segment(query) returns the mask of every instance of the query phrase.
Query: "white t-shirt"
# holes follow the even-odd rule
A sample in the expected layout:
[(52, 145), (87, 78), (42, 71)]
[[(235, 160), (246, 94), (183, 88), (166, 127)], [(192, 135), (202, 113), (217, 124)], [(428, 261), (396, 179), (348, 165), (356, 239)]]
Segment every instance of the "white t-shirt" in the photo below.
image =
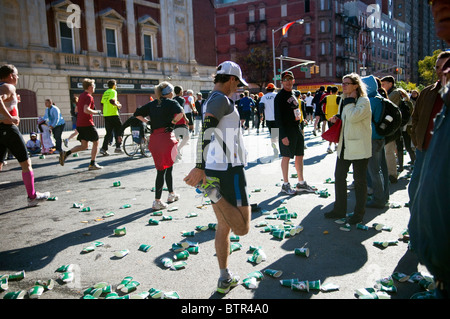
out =
[(195, 100), (193, 96), (188, 96), (187, 98), (189, 102), (189, 103), (186, 102), (186, 98), (185, 97), (184, 112), (187, 113), (192, 113), (192, 111), (191, 106), (195, 105)]
[(313, 96), (308, 96), (305, 98), (306, 106), (311, 107), (312, 105)]
[(277, 94), (278, 93), (272, 92), (270, 92), (266, 94), (261, 98), (260, 103), (264, 103), (264, 112), (265, 120), (268, 121), (275, 121), (274, 108), (274, 100)]

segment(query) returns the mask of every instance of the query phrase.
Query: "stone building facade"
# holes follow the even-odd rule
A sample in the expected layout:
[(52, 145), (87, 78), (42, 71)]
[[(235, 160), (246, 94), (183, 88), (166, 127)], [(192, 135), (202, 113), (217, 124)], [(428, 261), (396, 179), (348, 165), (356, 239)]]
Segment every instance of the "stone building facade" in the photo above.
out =
[[(95, 98), (97, 108), (101, 109), (100, 100), (108, 79), (117, 79), (119, 99), (123, 106), (123, 113), (133, 113), (137, 107), (146, 104), (154, 93), (154, 87), (163, 80), (196, 91), (209, 91), (212, 87), (211, 75), (215, 72), (215, 61), (208, 58), (215, 53), (196, 49), (196, 35), (195, 28), (214, 25), (214, 21), (204, 21), (198, 20), (192, 6), (196, 1), (182, 0), (0, 0), (0, 64), (13, 64), (18, 68), (20, 78), (17, 89), (22, 101), (19, 109), (22, 117), (31, 117), (42, 116), (45, 110), (44, 99), (50, 98), (60, 107), (65, 118), (70, 120), (70, 106), (72, 98), (82, 93), (81, 81), (86, 77), (96, 79), (97, 87)], [(198, 62), (195, 54), (200, 54)], [(211, 47), (214, 51), (214, 42)]]

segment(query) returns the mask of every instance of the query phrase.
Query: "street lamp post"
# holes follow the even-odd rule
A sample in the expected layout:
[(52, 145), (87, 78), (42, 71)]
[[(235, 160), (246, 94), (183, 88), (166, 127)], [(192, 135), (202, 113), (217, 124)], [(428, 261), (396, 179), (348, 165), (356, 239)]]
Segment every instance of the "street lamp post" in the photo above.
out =
[[(277, 85), (276, 72), (276, 68), (275, 49), (275, 45), (274, 34), (279, 31), (286, 27), (291, 25), (295, 23), (303, 24), (304, 23), (304, 19), (300, 19), (293, 22), (287, 24), (275, 30), (276, 29), (272, 29), (272, 39), (273, 57), (273, 65), (274, 83), (276, 87)], [(287, 33), (287, 30), (286, 31)]]

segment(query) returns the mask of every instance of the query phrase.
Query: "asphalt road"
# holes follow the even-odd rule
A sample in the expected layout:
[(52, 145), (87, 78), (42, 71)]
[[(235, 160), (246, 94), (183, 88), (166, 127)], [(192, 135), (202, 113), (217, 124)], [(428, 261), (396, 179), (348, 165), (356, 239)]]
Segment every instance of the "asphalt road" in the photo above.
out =
[[(246, 171), (250, 202), (259, 206), (260, 210), (252, 213), (250, 233), (238, 239), (242, 247), (231, 254), (229, 268), (243, 279), (254, 270), (274, 269), (283, 271), (278, 279), (266, 275), (255, 290), (239, 285), (223, 296), (215, 292), (219, 272), (214, 247), (214, 230), (196, 231), (196, 226), (205, 226), (216, 221), (211, 205), (196, 208), (205, 203), (192, 187), (187, 186), (182, 180), (194, 165), (196, 138), (183, 151), (183, 160), (174, 165), (174, 185), (181, 198), (169, 206), (173, 211), (164, 210), (164, 216), (172, 216), (172, 220), (164, 221), (162, 216), (151, 216), (154, 193), (150, 190), (154, 185), (156, 173), (152, 158), (130, 158), (125, 155), (98, 156), (98, 162), (104, 170), (88, 172), (90, 151), (68, 159), (64, 167), (60, 166), (56, 155), (40, 159), (36, 156), (32, 159), (38, 191), (49, 191), (58, 200), (45, 202), (34, 208), (28, 208), (19, 165), (15, 160), (8, 162), (0, 176), (0, 196), (2, 203), (0, 210), (0, 274), (9, 274), (25, 270), (26, 277), (19, 281), (10, 281), (8, 290), (0, 294), (2, 299), (7, 292), (30, 289), (36, 280), (47, 280), (51, 278), (56, 281), (54, 289), (43, 293), (40, 299), (81, 299), (84, 290), (100, 282), (111, 284), (114, 290), (124, 277), (129, 276), (140, 283), (133, 295), (154, 288), (167, 292), (176, 291), (181, 299), (205, 300), (210, 299), (234, 299), (255, 300), (272, 299), (356, 299), (355, 290), (374, 286), (376, 281), (397, 271), (409, 275), (417, 271), (427, 273), (426, 268), (418, 263), (403, 241), (383, 249), (373, 246), (375, 241), (397, 240), (400, 233), (406, 228), (409, 218), (407, 187), (407, 170), (401, 173), (399, 182), (391, 186), (391, 202), (399, 203), (401, 208), (367, 209), (363, 223), (369, 226), (376, 222), (391, 227), (392, 231), (362, 230), (352, 227), (350, 231), (343, 231), (335, 221), (323, 218), (323, 213), (333, 209), (334, 185), (325, 183), (326, 178), (334, 179), (336, 153), (326, 154), (328, 143), (312, 135), (312, 129), (309, 125), (305, 131), (307, 148), (305, 152), (304, 173), (306, 181), (320, 189), (328, 189), (330, 196), (325, 199), (316, 194), (304, 194), (291, 197), (280, 193), (281, 171), (279, 158), (270, 162), (271, 148), (267, 130), (258, 135), (254, 129), (245, 134), (245, 142), (249, 152), (250, 162)], [(283, 225), (283, 220), (265, 219), (284, 206), (291, 213), (298, 213), (292, 223), (303, 227), (303, 231), (291, 238), (277, 239), (256, 225), (265, 221), (270, 225)], [(173, 256), (172, 244), (188, 241), (198, 242), (199, 252), (188, 257), (185, 269), (173, 270), (164, 267), (159, 259)], [(322, 284), (333, 284), (339, 286), (338, 290), (326, 292), (318, 290), (294, 291), (280, 284), (280, 279), (320, 280)], [(422, 290), (416, 282), (395, 283), (398, 292), (389, 294), (392, 299), (407, 299)], [(73, 282), (65, 283), (58, 279), (57, 268), (73, 263), (75, 276)], [(265, 261), (255, 265), (247, 260), (251, 257), (250, 246), (261, 246), (267, 257)], [(306, 246), (310, 251), (309, 257), (295, 256), (294, 249)], [(97, 241), (104, 243), (91, 252), (81, 253), (84, 248)], [(72, 207), (73, 203), (80, 203), (91, 208), (91, 212), (82, 212)], [(348, 212), (352, 211), (355, 193), (349, 189)], [(126, 236), (115, 236), (114, 229), (126, 226)], [(128, 248), (129, 254), (122, 258), (115, 257), (115, 252)], [(147, 253), (137, 250), (142, 243), (153, 246)], [(149, 218), (160, 220), (159, 225), (149, 225)], [(195, 237), (184, 237), (181, 233), (194, 231)], [(186, 218), (189, 213), (198, 213), (197, 217)], [(114, 212), (114, 216), (103, 218), (107, 212)], [(112, 186), (115, 181), (121, 181), (121, 187)], [(352, 183), (352, 175), (348, 174), (348, 184)], [(130, 204), (131, 208), (121, 209), (125, 204)], [(70, 148), (79, 142), (72, 140)], [(167, 199), (167, 192), (163, 192), (163, 199)], [(295, 172), (291, 164), (290, 174)], [(405, 163), (410, 160), (406, 154)]]

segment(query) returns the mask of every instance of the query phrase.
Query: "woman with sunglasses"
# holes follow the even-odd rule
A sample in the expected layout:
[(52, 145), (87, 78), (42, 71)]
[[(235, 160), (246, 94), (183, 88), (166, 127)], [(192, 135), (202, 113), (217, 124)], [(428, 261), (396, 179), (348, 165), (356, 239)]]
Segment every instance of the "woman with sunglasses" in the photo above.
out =
[(372, 155), (371, 144), (371, 119), (372, 115), (369, 98), (367, 97), (366, 88), (359, 75), (353, 73), (343, 76), (343, 93), (339, 109), (339, 113), (329, 120), (334, 124), (339, 117), (342, 123), (337, 151), (337, 161), (335, 171), (335, 201), (333, 211), (325, 213), (325, 217), (338, 219), (346, 217), (347, 203), (347, 187), (346, 178), (351, 164), (353, 166), (356, 202), (353, 213), (347, 220), (348, 223), (353, 224), (362, 222), (365, 211), (365, 206), (367, 194), (367, 180), (366, 176), (367, 172), (368, 160)]

